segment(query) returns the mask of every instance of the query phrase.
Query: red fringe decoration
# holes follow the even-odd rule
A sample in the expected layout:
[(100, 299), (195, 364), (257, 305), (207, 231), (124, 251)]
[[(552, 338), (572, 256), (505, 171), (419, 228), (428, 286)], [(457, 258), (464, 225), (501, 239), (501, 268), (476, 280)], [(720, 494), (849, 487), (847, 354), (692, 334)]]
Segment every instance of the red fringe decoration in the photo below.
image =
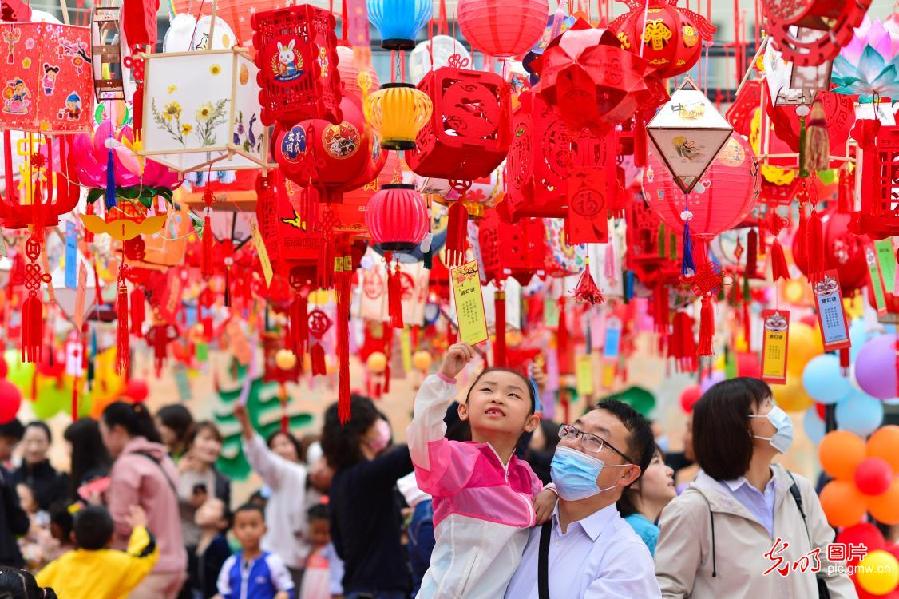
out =
[(567, 326), (565, 305), (566, 299), (563, 295), (558, 302), (559, 319), (556, 337), (556, 341), (557, 361), (560, 375), (569, 375), (574, 373), (573, 357), (570, 346), (570, 334)]
[(207, 214), (204, 218), (203, 244), (202, 257), (202, 274), (204, 278), (212, 277), (212, 265), (213, 237), (211, 223), (211, 217)]
[(745, 273), (747, 277), (753, 278), (757, 276), (757, 267), (759, 240), (759, 235), (756, 229), (751, 229), (747, 235), (747, 245)]
[(596, 284), (590, 272), (589, 267), (585, 267), (580, 277), (577, 285), (574, 291), (574, 294), (578, 301), (592, 305), (600, 304), (605, 301), (601, 291)]
[(810, 272), (813, 276), (821, 274), (824, 270), (824, 247), (823, 232), (822, 228), (823, 224), (819, 213), (816, 211), (812, 213), (807, 222), (806, 236), (807, 242), (807, 251), (806, 258)]
[(129, 316), (128, 293), (124, 278), (120, 277), (118, 284), (118, 292), (116, 305), (117, 309), (117, 351), (116, 372), (123, 373), (127, 372), (130, 354), (130, 334), (128, 318)]
[(311, 373), (313, 376), (326, 375), (327, 371), (324, 349), (323, 348), (322, 343), (317, 343), (310, 348)]
[(779, 279), (790, 280), (790, 276), (784, 251), (779, 241), (775, 238), (770, 247), (769, 254), (769, 258), (772, 268), (772, 277), (775, 282)]
[(851, 359), (850, 352), (849, 348), (841, 348), (839, 351), (839, 357), (841, 369), (844, 376), (848, 377), (849, 367), (850, 369)]
[(700, 324), (699, 341), (697, 351), (697, 356), (713, 356), (712, 343), (714, 332), (714, 310), (712, 304), (711, 297), (707, 295), (703, 297), (700, 315)]
[(350, 367), (349, 328), (352, 273), (341, 272), (336, 275), (337, 306), (336, 311), (336, 336), (338, 364), (338, 413), (341, 424), (345, 424), (351, 417), (350, 386)]
[(404, 328), (402, 309), (402, 283), (400, 273), (400, 268), (397, 263), (392, 271), (388, 262), (388, 307), (391, 327), (395, 329), (400, 329)]
[(751, 351), (751, 326), (749, 308), (749, 300), (744, 300), (742, 307), (742, 316), (743, 332), (747, 351)]
[(463, 264), (465, 254), (467, 247), (467, 232), (468, 212), (460, 201), (455, 201), (450, 207), (448, 213), (448, 218), (446, 242), (445, 246), (446, 252), (446, 267), (451, 267)]
[(299, 360), (301, 360), (305, 349), (305, 345), (308, 337), (308, 297), (304, 292), (298, 292), (294, 301), (291, 304), (289, 311), (289, 339), (291, 348)]
[(659, 344), (658, 349), (660, 353), (664, 352), (667, 344), (669, 333), (670, 310), (669, 303), (669, 292), (666, 284), (660, 283), (655, 288), (653, 294), (653, 314), (655, 330), (658, 334), (658, 340)]
[(648, 162), (647, 147), (647, 134), (645, 121), (640, 115), (635, 116), (634, 135), (634, 162), (635, 166), (640, 167), (646, 166)]
[(840, 170), (840, 180), (838, 188), (838, 193), (837, 212), (845, 214), (850, 214), (853, 210), (853, 192), (851, 178), (845, 170)]
[(504, 367), (507, 365), (506, 358), (506, 308), (505, 295), (504, 291), (497, 291), (494, 297), (495, 315), (495, 342), (493, 348), (493, 367)]
[(139, 337), (142, 336), (142, 328), (146, 316), (145, 305), (146, 301), (144, 292), (140, 287), (136, 286), (131, 293), (130, 298), (131, 328), (131, 333)]
[(230, 308), (232, 304), (231, 298), (230, 281), (230, 267), (226, 265), (225, 269), (223, 301), (225, 307)]
[(41, 303), (36, 294), (32, 294), (24, 302), (22, 308), (22, 362), (27, 363), (36, 363), (41, 360), (44, 323)]
[(695, 372), (698, 367), (698, 350), (693, 333), (694, 320), (685, 312), (679, 310), (674, 317), (672, 331), (668, 344), (668, 357), (674, 358), (678, 370), (684, 372)]

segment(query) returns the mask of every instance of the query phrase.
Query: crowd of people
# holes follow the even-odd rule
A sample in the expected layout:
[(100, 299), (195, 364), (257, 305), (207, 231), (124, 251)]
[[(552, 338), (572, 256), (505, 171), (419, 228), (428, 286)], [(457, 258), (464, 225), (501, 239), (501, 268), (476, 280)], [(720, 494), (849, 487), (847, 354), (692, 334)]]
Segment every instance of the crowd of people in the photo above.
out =
[[(681, 457), (664, 453), (649, 421), (627, 404), (611, 399), (598, 403), (561, 426), (540, 417), (541, 376), (498, 367), (481, 371), (467, 390), (458, 390), (455, 379), (475, 357), (474, 349), (459, 343), (449, 348), (439, 372), (424, 379), (418, 391), (404, 445), (395, 443), (388, 417), (368, 397), (352, 396), (350, 421), (341, 423), (336, 403), (326, 410), (320, 435), (299, 439), (285, 430), (262, 439), (241, 404), (235, 410), (246, 458), (264, 485), (245, 502), (235, 502), (229, 479), (215, 468), (223, 447), (223, 435), (211, 421), (195, 421), (183, 404), (166, 405), (153, 415), (143, 403), (114, 402), (97, 421), (87, 418), (72, 423), (63, 434), (71, 459), (68, 474), (54, 470), (47, 457), (54, 438), (44, 422), (0, 425), (0, 589), (16, 597), (175, 599), (454, 599), (697, 598), (771, 596), (851, 598), (857, 594), (842, 564), (828, 561), (824, 548), (834, 537), (811, 482), (773, 461), (789, 448), (793, 435), (790, 417), (774, 404), (769, 387), (758, 379), (738, 378), (715, 384), (695, 405)], [(782, 559), (795, 561), (818, 550), (819, 567), (771, 575), (771, 550), (777, 539), (783, 540)]]

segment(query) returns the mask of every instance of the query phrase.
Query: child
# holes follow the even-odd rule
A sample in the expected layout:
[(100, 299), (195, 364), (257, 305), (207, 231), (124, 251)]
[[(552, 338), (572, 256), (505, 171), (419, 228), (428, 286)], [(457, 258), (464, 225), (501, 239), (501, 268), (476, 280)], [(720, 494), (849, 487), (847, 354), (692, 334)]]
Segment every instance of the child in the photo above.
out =
[(74, 533), (76, 549), (47, 565), (37, 576), (38, 584), (43, 587), (52, 587), (62, 598), (83, 597), (93, 599), (116, 599), (127, 596), (150, 572), (159, 558), (155, 538), (146, 528), (146, 514), (139, 506), (131, 506), (129, 522), (133, 529), (127, 552), (109, 549), (113, 537), (114, 523), (108, 510), (101, 506), (89, 506), (77, 512), (74, 519)]
[(294, 586), (290, 573), (281, 558), (260, 548), (261, 540), (267, 530), (262, 509), (252, 504), (243, 504), (234, 514), (232, 530), (242, 549), (229, 557), (223, 565), (218, 580), (218, 591), (223, 599), (295, 599)]
[(419, 599), (491, 598), (502, 597), (526, 546), (530, 527), (548, 518), (554, 508), (555, 496), (551, 488), (541, 492), (542, 484), (527, 464), (513, 455), (521, 434), (533, 431), (539, 423), (534, 388), (524, 376), (513, 370), (497, 368), (486, 369), (479, 375), (458, 407), (459, 417), (470, 424), (472, 442), (447, 441), (444, 417), (456, 394), (455, 377), (474, 356), (473, 348), (464, 344), (455, 344), (449, 348), (439, 374), (424, 381), (415, 399), (414, 418), (407, 431), (407, 437), (420, 489), (433, 496), (434, 520), (436, 543), (418, 595)]
[(229, 517), (223, 501), (217, 498), (210, 498), (196, 511), (195, 522), (200, 531), (200, 539), (194, 551), (188, 554), (189, 587), (192, 599), (208, 599), (217, 595), (217, 578), (225, 562), (232, 553), (225, 533), (229, 527)]
[(299, 599), (329, 599), (333, 596), (342, 595), (341, 580), (343, 576), (343, 564), (337, 555), (331, 540), (330, 531), (330, 517), (328, 508), (326, 504), (319, 504), (311, 507), (307, 513), (307, 523), (308, 539), (311, 550), (306, 562), (304, 575)]

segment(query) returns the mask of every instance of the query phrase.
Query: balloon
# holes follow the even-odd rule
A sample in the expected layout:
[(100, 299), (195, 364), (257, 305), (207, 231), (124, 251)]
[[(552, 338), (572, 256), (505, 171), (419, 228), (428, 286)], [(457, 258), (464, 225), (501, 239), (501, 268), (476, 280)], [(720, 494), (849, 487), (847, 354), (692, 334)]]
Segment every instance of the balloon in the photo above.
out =
[(786, 411), (791, 412), (798, 412), (806, 410), (814, 404), (814, 400), (808, 395), (802, 385), (801, 378), (797, 373), (789, 376), (785, 385), (781, 385), (775, 384), (771, 385), (772, 392), (777, 404)]
[(866, 498), (868, 510), (874, 518), (883, 523), (891, 525), (899, 524), (899, 478), (895, 478), (886, 493), (876, 496), (871, 496)]
[(703, 394), (707, 391), (713, 386), (719, 382), (723, 381), (726, 377), (724, 371), (714, 371), (708, 376), (703, 378), (700, 383), (700, 388)]
[(893, 472), (889, 463), (885, 460), (875, 457), (866, 457), (858, 466), (855, 472), (854, 478), (857, 488), (863, 493), (867, 495), (880, 495), (888, 490), (893, 479)]
[(857, 390), (852, 396), (836, 404), (836, 416), (838, 427), (843, 430), (847, 430), (863, 437), (867, 436), (874, 432), (882, 423), (884, 410), (883, 403), (877, 399)]
[(849, 526), (859, 523), (865, 515), (865, 496), (858, 491), (853, 483), (841, 480), (833, 480), (826, 484), (820, 495), (820, 501), (828, 521), (832, 526)]
[(853, 390), (849, 380), (842, 375), (839, 358), (830, 354), (825, 354), (814, 357), (805, 367), (802, 376), (802, 383), (809, 396), (819, 403), (832, 404), (849, 397)]
[(828, 432), (821, 442), (818, 449), (819, 459), (825, 472), (837, 479), (845, 481), (852, 481), (857, 467), (865, 458), (865, 443), (860, 437), (848, 431), (842, 430)]
[(826, 426), (824, 421), (819, 415), (816, 408), (807, 409), (803, 418), (803, 429), (810, 440), (816, 445), (820, 443), (826, 432)]
[(790, 325), (789, 331), (787, 365), (788, 371), (793, 374), (801, 375), (806, 364), (814, 357), (823, 353), (823, 344), (820, 333), (817, 329), (801, 322)]
[(868, 456), (881, 458), (887, 461), (891, 466), (894, 474), (899, 475), (899, 426), (895, 425), (887, 425), (876, 430), (867, 441), (866, 452)]
[(891, 554), (882, 550), (870, 551), (859, 563), (857, 574), (859, 585), (866, 591), (876, 595), (883, 595), (894, 590), (899, 582), (899, 561)]
[(855, 377), (860, 388), (870, 395), (882, 400), (891, 399), (897, 396), (896, 361), (896, 335), (879, 335), (863, 345), (858, 354), (855, 364)]
[(859, 353), (864, 345), (876, 334), (872, 331), (868, 331), (868, 326), (863, 319), (854, 319), (850, 325), (849, 330), (849, 336), (851, 344), (850, 351), (850, 358), (851, 362), (855, 362)]
[(22, 400), (22, 394), (16, 386), (4, 379), (0, 379), (0, 424), (4, 424), (13, 420), (16, 416), (20, 408)]
[(430, 369), (432, 362), (432, 357), (429, 351), (423, 350), (418, 350), (412, 355), (412, 360), (414, 368), (422, 372), (426, 372)]
[(680, 405), (685, 413), (691, 413), (694, 406), (703, 394), (702, 390), (699, 385), (691, 385), (682, 392), (680, 396)]
[[(842, 530), (836, 537), (835, 542), (841, 544), (853, 544), (857, 545), (862, 544), (870, 551), (882, 549), (886, 548), (886, 542), (884, 537), (880, 530), (873, 524), (868, 522), (863, 522)], [(854, 566), (861, 560), (857, 556), (852, 559), (847, 561), (847, 566)]]

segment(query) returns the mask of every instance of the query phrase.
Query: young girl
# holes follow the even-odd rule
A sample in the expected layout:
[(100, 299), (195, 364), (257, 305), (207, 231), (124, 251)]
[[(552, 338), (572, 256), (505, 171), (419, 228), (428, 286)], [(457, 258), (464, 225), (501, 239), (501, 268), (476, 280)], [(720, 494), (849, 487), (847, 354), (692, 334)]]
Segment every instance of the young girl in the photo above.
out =
[(539, 415), (535, 413), (536, 396), (526, 377), (512, 370), (491, 367), (479, 375), (458, 408), (460, 418), (470, 423), (472, 441), (465, 443), (446, 440), (444, 417), (456, 394), (455, 377), (474, 356), (473, 348), (464, 344), (455, 344), (449, 348), (439, 374), (424, 380), (415, 400), (414, 418), (406, 433), (420, 489), (433, 496), (435, 543), (429, 568), (417, 597), (423, 599), (466, 597), (470, 599), (502, 597), (527, 544), (530, 527), (548, 519), (557, 498), (551, 489), (542, 490), (542, 484), (527, 464), (513, 455), (519, 438), (539, 426)]
[(646, 544), (652, 556), (654, 555), (659, 533), (659, 529), (656, 523), (662, 510), (676, 495), (673, 470), (664, 463), (664, 456), (660, 448), (656, 446), (652, 460), (641, 478), (626, 489), (616, 504), (621, 516), (626, 520)]

